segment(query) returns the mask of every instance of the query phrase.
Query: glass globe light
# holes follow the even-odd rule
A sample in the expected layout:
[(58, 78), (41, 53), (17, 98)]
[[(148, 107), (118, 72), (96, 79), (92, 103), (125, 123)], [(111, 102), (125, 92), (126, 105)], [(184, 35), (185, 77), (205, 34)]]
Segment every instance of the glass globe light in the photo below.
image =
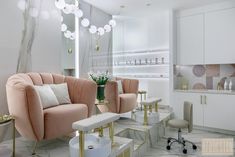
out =
[(73, 40), (75, 39), (75, 32), (71, 33), (70, 39)]
[(93, 25), (91, 25), (89, 29), (89, 31), (92, 35), (93, 34), (97, 32), (97, 27)]
[(84, 18), (81, 22), (82, 26), (84, 27), (88, 27), (90, 23), (88, 19), (86, 18)]
[(70, 38), (71, 37), (71, 33), (68, 29), (65, 33), (64, 31), (64, 35), (66, 38)]
[(113, 27), (117, 26), (116, 25), (116, 21), (112, 19), (112, 20), (109, 21), (109, 25), (111, 25)]
[(61, 31), (64, 32), (67, 30), (67, 25), (63, 23), (61, 26)]
[(98, 29), (98, 33), (100, 36), (104, 35), (105, 31), (104, 28), (100, 27)]
[(17, 6), (20, 10), (25, 11), (25, 10), (28, 6), (28, 5), (25, 0), (20, 0), (19, 2), (18, 0)]
[(83, 15), (83, 11), (77, 8), (74, 12), (74, 15), (79, 18), (81, 18)]
[(106, 25), (104, 26), (105, 32), (110, 32), (111, 30), (111, 26), (110, 25)]
[(59, 9), (63, 9), (66, 5), (65, 1), (63, 0), (55, 0), (55, 6)]
[(30, 16), (34, 17), (34, 18), (38, 16), (39, 12), (36, 8), (30, 8), (29, 13)]
[(70, 14), (72, 10), (72, 9), (71, 5), (66, 4), (64, 8), (61, 10), (66, 14)]
[(41, 11), (41, 15), (40, 15), (42, 19), (48, 20), (50, 17), (50, 15), (48, 11)]

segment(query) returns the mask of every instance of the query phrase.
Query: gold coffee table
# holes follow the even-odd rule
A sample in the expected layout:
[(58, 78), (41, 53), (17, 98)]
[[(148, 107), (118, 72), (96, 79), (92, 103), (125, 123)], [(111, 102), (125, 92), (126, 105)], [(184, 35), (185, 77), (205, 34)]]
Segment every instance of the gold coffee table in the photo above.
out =
[(12, 137), (13, 141), (12, 148), (12, 157), (15, 157), (15, 120), (13, 116), (9, 115), (0, 115), (0, 126), (4, 126), (6, 124), (10, 123), (11, 121), (12, 125)]

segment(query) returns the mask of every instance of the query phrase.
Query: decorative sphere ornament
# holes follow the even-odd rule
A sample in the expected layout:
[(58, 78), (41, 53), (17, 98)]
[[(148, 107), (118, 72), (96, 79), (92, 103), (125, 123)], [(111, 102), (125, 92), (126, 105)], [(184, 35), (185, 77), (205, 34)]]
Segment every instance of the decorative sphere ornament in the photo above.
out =
[(84, 27), (88, 27), (90, 23), (90, 21), (86, 18), (84, 18), (81, 22), (82, 26)]
[(98, 29), (98, 33), (100, 36), (104, 35), (105, 31), (104, 28), (100, 27)]
[(110, 32), (111, 30), (111, 26), (110, 25), (106, 25), (104, 26), (105, 32)]
[(81, 18), (83, 15), (83, 11), (82, 10), (77, 8), (74, 12), (74, 15), (79, 18)]
[(71, 5), (66, 4), (64, 8), (61, 10), (66, 14), (70, 14), (72, 11), (72, 9)]
[(113, 27), (117, 26), (116, 25), (116, 21), (112, 19), (112, 20), (109, 21), (109, 25), (111, 25)]
[(97, 32), (97, 27), (93, 25), (91, 25), (89, 29), (89, 31), (92, 35), (93, 34)]
[(61, 31), (64, 32), (67, 30), (67, 25), (63, 23), (61, 26)]
[(66, 5), (65, 1), (63, 0), (55, 0), (55, 6), (59, 9), (63, 9)]
[(71, 37), (71, 33), (68, 29), (65, 33), (64, 31), (64, 35), (66, 38), (70, 38)]
[(75, 32), (71, 33), (70, 39), (73, 40), (75, 39)]

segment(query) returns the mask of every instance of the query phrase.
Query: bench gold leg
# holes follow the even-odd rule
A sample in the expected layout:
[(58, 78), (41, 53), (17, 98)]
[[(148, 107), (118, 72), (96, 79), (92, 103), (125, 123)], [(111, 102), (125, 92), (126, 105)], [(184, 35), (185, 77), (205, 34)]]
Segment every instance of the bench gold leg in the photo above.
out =
[(110, 123), (109, 124), (109, 133), (110, 139), (112, 143), (113, 146), (114, 142), (114, 123), (112, 122)]
[(99, 129), (99, 137), (103, 137), (103, 128), (102, 125)]
[(149, 109), (149, 110), (152, 114), (152, 106), (150, 104)]
[(85, 139), (84, 134), (84, 132), (83, 131), (79, 131), (79, 148), (80, 146), (79, 151), (79, 157), (85, 157), (84, 147), (85, 143), (84, 137)]
[(158, 112), (158, 102), (156, 102), (155, 105), (155, 112)]
[(148, 125), (148, 121), (147, 112), (147, 107), (148, 106), (144, 105), (144, 125)]

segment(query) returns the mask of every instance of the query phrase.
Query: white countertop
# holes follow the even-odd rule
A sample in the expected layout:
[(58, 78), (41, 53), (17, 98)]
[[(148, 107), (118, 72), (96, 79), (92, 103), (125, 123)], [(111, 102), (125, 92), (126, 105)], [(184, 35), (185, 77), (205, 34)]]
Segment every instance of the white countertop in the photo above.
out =
[(231, 95), (235, 95), (235, 91), (233, 90), (234, 91), (226, 90), (196, 90), (192, 89), (186, 90), (181, 90), (177, 89), (173, 91), (177, 92), (192, 93), (201, 93), (216, 94), (224, 94)]

